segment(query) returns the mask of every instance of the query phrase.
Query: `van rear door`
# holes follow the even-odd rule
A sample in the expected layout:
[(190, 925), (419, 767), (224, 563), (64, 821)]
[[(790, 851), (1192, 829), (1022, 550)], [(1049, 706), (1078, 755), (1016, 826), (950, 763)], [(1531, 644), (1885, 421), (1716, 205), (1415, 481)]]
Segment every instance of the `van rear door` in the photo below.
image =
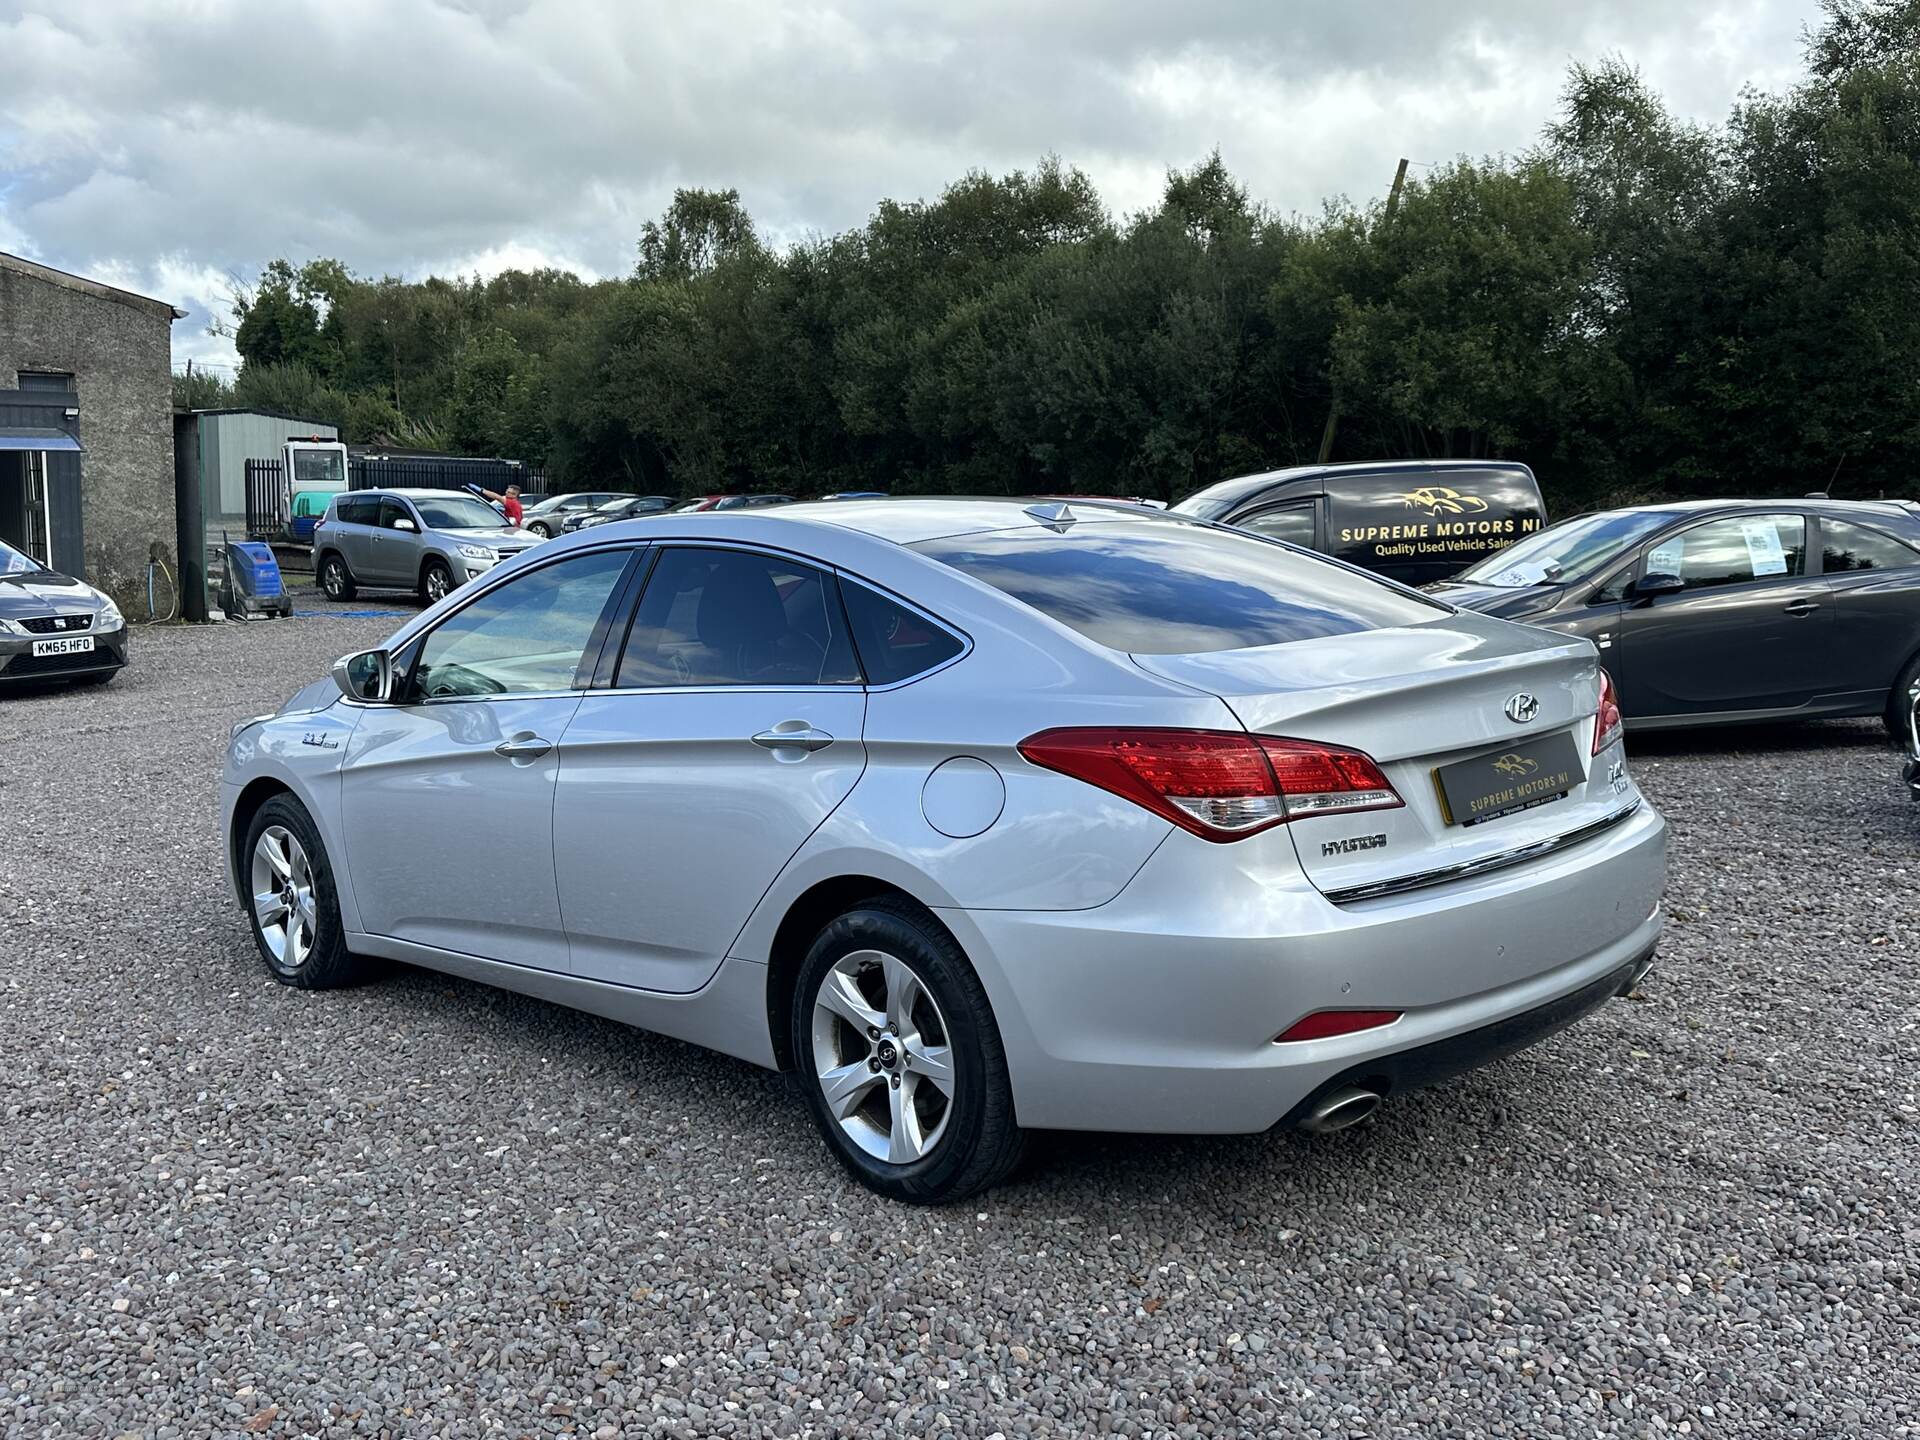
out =
[(1532, 473), (1520, 464), (1483, 467), (1441, 466), (1351, 472), (1328, 478), (1328, 554), (1413, 586), (1443, 579), (1545, 525), (1545, 508)]

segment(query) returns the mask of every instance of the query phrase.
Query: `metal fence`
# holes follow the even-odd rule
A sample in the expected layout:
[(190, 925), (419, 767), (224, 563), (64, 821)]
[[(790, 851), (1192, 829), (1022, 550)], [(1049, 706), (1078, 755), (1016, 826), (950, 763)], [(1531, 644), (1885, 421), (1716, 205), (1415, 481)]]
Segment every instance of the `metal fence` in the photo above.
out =
[(461, 489), (473, 484), (501, 494), (509, 484), (517, 484), (530, 491), (539, 477), (530, 475), (524, 465), (504, 460), (445, 457), (354, 457), (349, 464), (349, 487), (354, 490), (394, 488)]
[(246, 504), (246, 527), (248, 538), (258, 540), (277, 540), (283, 537), (287, 525), (286, 498), (282, 482), (282, 462), (273, 460), (247, 459), (244, 464)]

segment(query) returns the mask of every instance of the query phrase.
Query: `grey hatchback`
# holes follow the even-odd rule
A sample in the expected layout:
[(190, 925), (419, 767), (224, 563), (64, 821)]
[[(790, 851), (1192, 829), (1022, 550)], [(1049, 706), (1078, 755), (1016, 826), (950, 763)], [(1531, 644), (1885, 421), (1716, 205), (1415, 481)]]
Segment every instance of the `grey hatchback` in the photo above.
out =
[(416, 591), (424, 603), (432, 604), (460, 585), (539, 542), (539, 537), (507, 524), (493, 507), (464, 492), (418, 489), (347, 492), (335, 497), (314, 531), (314, 564), (320, 587), (330, 600), (350, 601), (361, 587), (405, 588)]
[(1881, 716), (1896, 736), (1906, 733), (1905, 695), (1920, 677), (1920, 506), (1908, 501), (1852, 502), (1808, 499), (1701, 501), (1610, 510), (1578, 516), (1522, 539), (1428, 592), (1449, 603), (1591, 639), (1615, 681), (1629, 728), (1643, 729), (1787, 719)]

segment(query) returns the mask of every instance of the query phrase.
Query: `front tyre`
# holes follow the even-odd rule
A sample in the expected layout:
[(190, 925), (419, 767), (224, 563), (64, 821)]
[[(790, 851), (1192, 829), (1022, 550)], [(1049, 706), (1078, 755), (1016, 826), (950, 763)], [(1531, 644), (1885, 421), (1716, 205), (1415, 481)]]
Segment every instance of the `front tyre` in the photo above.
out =
[(335, 883), (324, 845), (305, 807), (285, 793), (263, 803), (249, 825), (240, 859), (240, 873), (246, 889), (250, 925), (260, 956), (276, 980), (296, 988), (321, 989), (348, 986), (371, 978), (372, 964), (347, 950)]
[(537, 520), (526, 523), (525, 528), (542, 540), (551, 538), (551, 531), (546, 521)]
[(821, 931), (803, 964), (790, 1021), (792, 1048), (811, 1109), (826, 1141), (847, 1168), (868, 1187), (897, 1200), (928, 1205), (956, 1200), (996, 1185), (1012, 1171), (1024, 1151), (1024, 1136), (1016, 1124), (1004, 1053), (987, 997), (965, 956), (945, 931), (919, 908), (891, 899), (875, 899), (844, 914)]
[(1889, 733), (1896, 742), (1905, 744), (1909, 737), (1909, 718), (1911, 707), (1908, 697), (1914, 684), (1920, 681), (1920, 654), (1916, 654), (1901, 671), (1890, 693), (1884, 721)]

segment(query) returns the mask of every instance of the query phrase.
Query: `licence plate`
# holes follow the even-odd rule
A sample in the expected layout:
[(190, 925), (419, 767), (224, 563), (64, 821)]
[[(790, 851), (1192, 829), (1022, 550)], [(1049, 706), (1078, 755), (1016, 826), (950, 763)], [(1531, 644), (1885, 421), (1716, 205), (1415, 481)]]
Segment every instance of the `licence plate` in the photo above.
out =
[(1562, 733), (1437, 768), (1433, 772), (1448, 823), (1469, 826), (1562, 798), (1585, 779), (1577, 749), (1570, 735)]
[(94, 636), (73, 636), (62, 638), (32, 641), (31, 654), (35, 657), (91, 652), (94, 648)]

